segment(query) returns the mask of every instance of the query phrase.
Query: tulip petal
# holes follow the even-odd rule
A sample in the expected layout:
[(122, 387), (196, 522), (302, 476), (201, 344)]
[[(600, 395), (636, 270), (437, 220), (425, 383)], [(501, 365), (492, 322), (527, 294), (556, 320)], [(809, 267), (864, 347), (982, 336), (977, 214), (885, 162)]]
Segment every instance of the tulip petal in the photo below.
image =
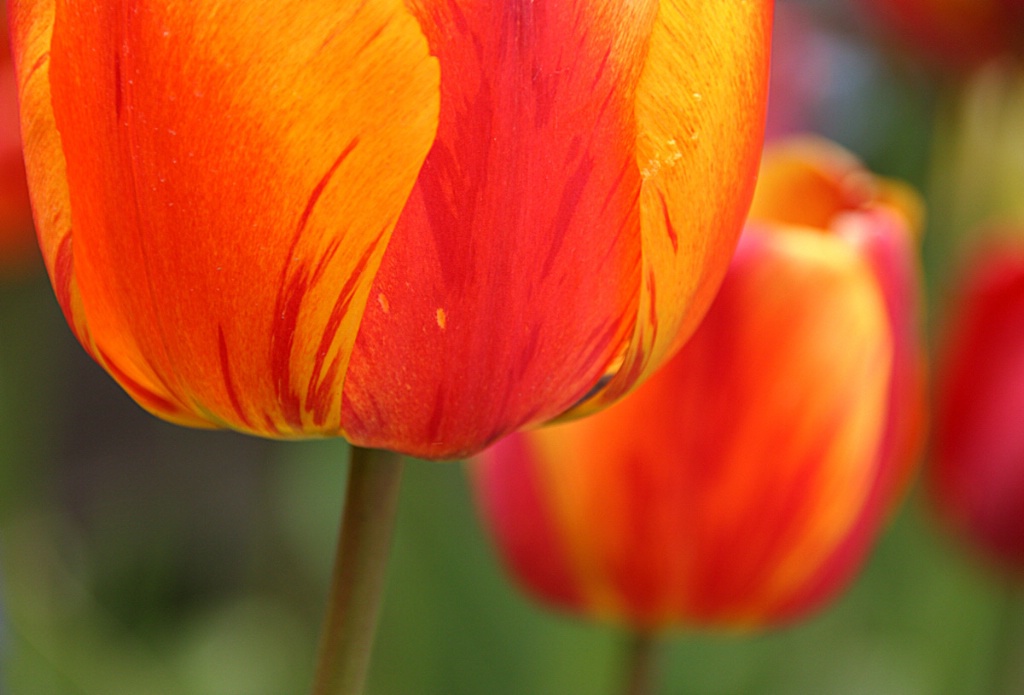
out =
[(690, 0), (662, 2), (652, 32), (646, 64), (637, 89), (637, 162), (643, 181), (640, 199), (643, 242), (642, 280), (635, 330), (621, 367), (605, 389), (569, 415), (582, 415), (616, 400), (654, 372), (692, 334), (717, 291), (741, 231), (756, 179), (765, 114), (767, 77), (773, 2), (712, 3)]
[(749, 212), (749, 219), (825, 231), (830, 228), (836, 216), (842, 212), (859, 209), (873, 199), (877, 193), (877, 180), (851, 152), (825, 139), (808, 136), (789, 139), (766, 148), (762, 159), (757, 188)]
[[(380, 272), (346, 383), (346, 430), (358, 443), (434, 456), (466, 455), (515, 428), (557, 417), (592, 392), (601, 393), (594, 407), (610, 402), (651, 371), (696, 323), (717, 286), (739, 233), (755, 175), (763, 118), (771, 3), (634, 2), (522, 2), (478, 4), (454, 0), (412, 2), (442, 67), (442, 113), (439, 134)], [(622, 372), (609, 389), (604, 376)]]
[(860, 211), (890, 209), (905, 230), (893, 232), (898, 236), (919, 237), (923, 225), (924, 211), (923, 204), (915, 191), (902, 182), (876, 177), (849, 151), (825, 139), (813, 136), (800, 136), (773, 143), (765, 149), (755, 194), (747, 217), (751, 220), (818, 229), (824, 231), (832, 229), (837, 219), (845, 213)]
[[(914, 243), (923, 225), (923, 205), (915, 192), (902, 183), (873, 176), (856, 157), (838, 145), (817, 137), (800, 137), (777, 143), (766, 149), (749, 218), (754, 221), (812, 229), (839, 236), (858, 249), (871, 266), (884, 297), (893, 338), (893, 382), (890, 389), (889, 422), (881, 454), (885, 466), (903, 471), (895, 477), (905, 479), (919, 457), (925, 424), (926, 359), (921, 344), (921, 328), (915, 317), (921, 316), (920, 264)], [(885, 484), (894, 498), (900, 495), (903, 485)]]
[(920, 456), (926, 425), (926, 364), (917, 317), (921, 315), (920, 265), (914, 245), (923, 223), (923, 207), (917, 195), (904, 184), (875, 177), (849, 151), (819, 137), (800, 137), (773, 144), (764, 154), (756, 192), (749, 219), (817, 230), (824, 234), (834, 234), (850, 243), (869, 262), (885, 300), (893, 344), (892, 369), (885, 430), (878, 451), (872, 491), (862, 507), (857, 524), (801, 594), (793, 596), (781, 614), (798, 614), (847, 583), (862, 561), (893, 503), (902, 496)]
[(198, 0), (188, 3), (14, 1), (12, 11), (22, 99), (29, 117), (24, 136), (41, 244), (60, 302), (86, 347), (145, 408), (177, 422), (222, 425), (273, 436), (340, 431), (340, 384), (374, 273), (435, 132), (439, 97), (437, 68), (418, 25), (399, 0), (376, 0), (343, 6), (294, 0), (273, 2)]
[(22, 113), (21, 124), (24, 154), (28, 168), (27, 174), (33, 186), (32, 201), (40, 247), (58, 299), (70, 328), (95, 359), (96, 353), (91, 341), (71, 263), (71, 242), (66, 167), (59, 133), (55, 124), (50, 95), (49, 66), (54, 6), (53, 2), (22, 2), (12, 0), (8, 4), (12, 51), (14, 58)]
[(923, 300), (920, 290), (921, 270), (906, 217), (887, 207), (872, 205), (865, 210), (838, 215), (832, 224), (836, 235), (850, 243), (870, 265), (884, 298), (892, 341), (892, 367), (885, 411), (887, 415), (878, 448), (870, 491), (862, 506), (854, 526), (806, 588), (778, 609), (780, 617), (802, 613), (849, 583), (897, 501), (902, 498), (920, 459), (927, 429), (927, 361), (923, 345), (921, 327), (915, 317), (922, 316)]
[(654, 15), (653, 2), (477, 2), (454, 0), (411, 2), (442, 67), (442, 105), (438, 136), (378, 273), (345, 384), (345, 430), (353, 442), (436, 458), (467, 455), (522, 424), (550, 419), (584, 396), (624, 349), (636, 310), (640, 257), (637, 199), (641, 180), (634, 162), (634, 95)]

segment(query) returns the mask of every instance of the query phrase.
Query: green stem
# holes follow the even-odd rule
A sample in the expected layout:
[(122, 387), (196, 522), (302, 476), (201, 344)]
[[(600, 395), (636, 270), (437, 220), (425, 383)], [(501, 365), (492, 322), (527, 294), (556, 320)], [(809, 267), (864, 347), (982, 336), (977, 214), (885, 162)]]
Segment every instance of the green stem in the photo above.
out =
[(657, 655), (658, 639), (654, 632), (637, 630), (631, 633), (628, 640), (622, 692), (625, 695), (652, 695), (656, 692), (657, 684)]
[(352, 447), (348, 486), (318, 654), (312, 695), (360, 695), (363, 691), (370, 663), (373, 642), (382, 596), (390, 545), (396, 513), (403, 461), (401, 455), (390, 452)]

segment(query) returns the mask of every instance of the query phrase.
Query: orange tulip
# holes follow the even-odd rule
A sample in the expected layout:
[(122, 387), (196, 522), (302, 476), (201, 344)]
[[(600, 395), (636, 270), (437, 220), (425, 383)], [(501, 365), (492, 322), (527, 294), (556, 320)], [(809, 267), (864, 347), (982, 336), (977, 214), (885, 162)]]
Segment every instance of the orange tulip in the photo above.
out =
[(18, 120), (17, 94), (13, 62), (11, 61), (6, 18), (3, 3), (0, 3), (0, 276), (5, 276), (22, 270), (38, 260), (21, 148)]
[(933, 59), (951, 66), (970, 65), (1002, 54), (1019, 53), (1024, 47), (1024, 3), (1020, 0), (864, 0), (865, 5), (883, 23), (912, 48), (923, 53)]
[(937, 380), (934, 454), (930, 480), (937, 506), (954, 528), (996, 562), (1019, 573), (1024, 572), (1024, 344), (1024, 247), (1019, 242), (995, 244), (973, 257), (970, 270), (958, 292), (958, 305), (952, 319)]
[(188, 3), (15, 0), (11, 12), (29, 178), (43, 253), (66, 318), (85, 347), (145, 409), (179, 424), (228, 427), (269, 437), (343, 435), (355, 443), (440, 458), (472, 453), (511, 430), (560, 416), (589, 395), (588, 410), (614, 400), (654, 370), (693, 330), (725, 272), (752, 192), (763, 125), (772, 1), (712, 3), (689, 0), (608, 3), (579, 0), (473, 3), (456, 0), (371, 0), (359, 3), (198, 0)]
[(914, 199), (867, 174), (848, 154), (819, 141), (785, 143), (767, 151), (751, 218), (717, 299), (692, 339), (660, 372), (624, 400), (586, 420), (510, 436), (481, 455), (473, 470), (479, 504), (509, 568), (528, 589), (558, 606), (651, 629), (679, 623), (749, 626), (790, 618), (819, 605), (848, 582), (909, 475), (922, 441), (923, 372), (917, 318), (919, 275), (909, 231), (913, 218), (893, 201)]

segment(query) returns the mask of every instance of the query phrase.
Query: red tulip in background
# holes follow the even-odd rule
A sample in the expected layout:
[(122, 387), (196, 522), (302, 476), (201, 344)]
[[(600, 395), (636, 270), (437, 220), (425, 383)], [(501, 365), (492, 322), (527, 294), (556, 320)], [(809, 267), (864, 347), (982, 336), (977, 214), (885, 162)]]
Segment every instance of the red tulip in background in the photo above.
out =
[(773, 26), (773, 42), (769, 102), (766, 125), (766, 139), (770, 140), (813, 129), (813, 123), (820, 114), (823, 104), (830, 96), (829, 85), (835, 84), (835, 47), (828, 39), (805, 6), (791, 3), (779, 3), (776, 8)]
[(511, 430), (559, 417), (589, 395), (588, 410), (613, 401), (647, 376), (692, 333), (724, 274), (752, 194), (763, 126), (772, 2), (649, 1), (616, 3), (581, 0), (475, 3), (458, 0), (372, 0), (360, 3), (235, 0), (128, 2), (16, 0), (11, 15), (29, 179), (44, 258), (65, 317), (86, 349), (145, 409), (180, 424), (231, 428), (272, 437), (343, 435), (355, 444), (441, 458), (473, 453)]
[(947, 333), (936, 382), (937, 395), (931, 487), (939, 508), (956, 529), (1002, 565), (1024, 572), (1024, 244), (1000, 242), (975, 255), (956, 294), (957, 302)]
[(509, 569), (527, 589), (544, 600), (570, 610), (622, 621), (647, 629), (674, 624), (756, 625), (791, 618), (814, 608), (840, 590), (854, 573), (905, 484), (918, 456), (923, 434), (923, 362), (918, 333), (919, 274), (912, 229), (917, 223), (916, 199), (901, 187), (875, 179), (846, 152), (819, 140), (784, 141), (766, 151), (752, 215), (720, 293), (694, 336), (660, 372), (623, 401), (588, 419), (507, 437), (482, 455), (472, 468), (479, 505)]
[(1024, 47), (1024, 3), (1020, 0), (861, 0), (892, 35), (916, 50), (949, 67), (971, 65), (1002, 54), (1020, 54)]
[(18, 117), (17, 91), (14, 68), (10, 55), (5, 7), (0, 2), (0, 276), (11, 274), (38, 262), (38, 254), (32, 222), (32, 216), (22, 156)]

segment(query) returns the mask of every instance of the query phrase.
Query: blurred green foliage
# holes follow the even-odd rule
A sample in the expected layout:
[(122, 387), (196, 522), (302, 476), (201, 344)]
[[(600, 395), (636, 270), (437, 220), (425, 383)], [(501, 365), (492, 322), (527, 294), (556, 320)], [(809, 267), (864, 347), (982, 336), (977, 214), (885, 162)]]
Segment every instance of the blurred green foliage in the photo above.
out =
[[(343, 441), (272, 443), (223, 432), (191, 431), (167, 425), (142, 412), (86, 357), (65, 326), (44, 276), (0, 284), (0, 691), (6, 695), (283, 695), (307, 690), (344, 489), (347, 449)], [(736, 634), (694, 629), (667, 635), (662, 648), (663, 694), (987, 695), (1024, 689), (1024, 612), (1018, 592), (946, 536), (919, 490), (906, 503), (851, 590), (821, 614), (791, 627), (765, 633)], [(603, 695), (616, 692), (626, 640), (621, 630), (546, 612), (511, 587), (479, 527), (461, 465), (414, 462), (407, 466), (385, 604), (369, 688), (370, 695)], [(830, 37), (837, 61), (812, 118), (814, 128), (852, 148), (881, 174), (905, 178), (926, 191), (934, 174), (928, 148), (943, 92), (917, 67), (899, 67), (841, 32)], [(931, 270), (948, 261), (949, 246), (933, 239), (942, 219), (928, 229), (926, 262)], [(941, 288), (944, 277), (932, 272), (931, 285)]]

